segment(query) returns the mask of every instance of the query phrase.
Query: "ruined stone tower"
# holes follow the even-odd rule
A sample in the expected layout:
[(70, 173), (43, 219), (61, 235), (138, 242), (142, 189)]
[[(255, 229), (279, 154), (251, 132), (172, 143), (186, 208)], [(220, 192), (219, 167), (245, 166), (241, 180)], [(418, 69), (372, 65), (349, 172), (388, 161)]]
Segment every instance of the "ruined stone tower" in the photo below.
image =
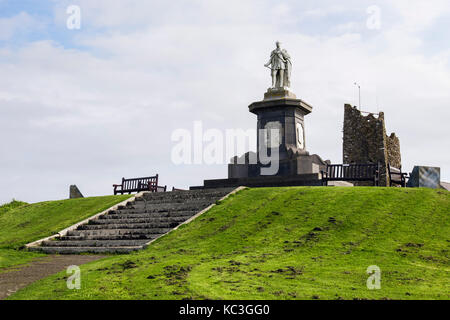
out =
[(380, 186), (389, 186), (390, 182), (387, 172), (389, 163), (392, 167), (401, 168), (401, 164), (400, 143), (394, 132), (389, 136), (386, 135), (385, 121), (383, 112), (379, 113), (378, 118), (373, 114), (363, 115), (356, 107), (346, 104), (344, 107), (343, 150), (343, 164), (362, 163), (375, 163), (380, 162), (381, 166), (380, 181)]

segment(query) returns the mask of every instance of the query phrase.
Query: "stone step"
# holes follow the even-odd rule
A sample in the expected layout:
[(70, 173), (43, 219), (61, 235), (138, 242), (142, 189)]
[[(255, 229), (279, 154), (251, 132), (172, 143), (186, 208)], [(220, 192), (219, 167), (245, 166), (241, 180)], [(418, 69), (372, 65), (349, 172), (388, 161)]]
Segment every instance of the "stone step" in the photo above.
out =
[(184, 191), (161, 193), (145, 193), (140, 197), (107, 213), (69, 232), (65, 235), (54, 240), (45, 241), (38, 247), (34, 247), (29, 249), (49, 253), (67, 254), (88, 253), (127, 253), (138, 250), (143, 249), (146, 243), (158, 238), (209, 206), (230, 192), (234, 188), (219, 189)]
[(163, 193), (144, 193), (142, 197), (146, 200), (153, 200), (174, 199), (187, 199), (202, 198), (200, 197), (207, 198), (212, 198), (216, 197), (221, 198), (233, 190), (235, 188), (226, 188), (222, 189), (211, 189), (183, 191)]
[(155, 201), (151, 200), (145, 201), (139, 201), (141, 202), (136, 201), (131, 204), (127, 206), (124, 206), (125, 208), (130, 207), (135, 205), (140, 206), (147, 206), (151, 205), (156, 206), (177, 205), (181, 205), (192, 204), (192, 205), (196, 204), (211, 203), (209, 204), (214, 203), (220, 199), (222, 197), (216, 197), (212, 198), (208, 197), (207, 198), (203, 198), (196, 200), (181, 200), (177, 201), (173, 200), (169, 201)]
[(110, 212), (106, 215), (117, 215), (121, 216), (126, 215), (140, 215), (145, 215), (148, 217), (154, 218), (171, 217), (189, 217), (194, 215), (198, 212), (204, 209), (202, 208), (197, 210), (175, 211), (163, 211), (157, 212), (153, 211), (141, 210), (113, 211)]
[(161, 236), (161, 234), (125, 234), (123, 235), (68, 235), (60, 237), (59, 239), (63, 241), (72, 241), (93, 240), (144, 240), (148, 242)]
[(119, 223), (107, 223), (99, 224), (92, 223), (84, 225), (77, 228), (77, 230), (92, 230), (127, 229), (166, 229), (170, 228), (171, 229), (180, 224), (178, 223)]
[[(189, 216), (173, 217), (153, 217), (152, 215), (144, 214), (123, 214), (121, 215), (117, 214), (112, 215), (106, 215), (102, 216), (95, 220), (90, 221), (95, 224), (110, 223), (125, 223), (123, 222), (130, 223), (181, 223), (185, 221), (189, 218)], [(197, 212), (193, 211), (192, 214), (193, 215)]]
[(130, 234), (141, 235), (146, 235), (153, 234), (157, 235), (160, 234), (164, 234), (171, 230), (171, 228), (153, 228), (151, 229), (113, 229), (91, 230), (78, 230), (70, 231), (66, 234), (69, 236), (118, 236)]
[(42, 246), (47, 247), (131, 247), (142, 246), (149, 241), (147, 240), (77, 240), (54, 240), (48, 241), (43, 242)]
[(35, 247), (29, 248), (29, 250), (42, 252), (50, 254), (70, 254), (91, 253), (118, 253), (122, 254), (131, 252), (143, 249), (143, 246), (133, 246), (131, 247)]
[(135, 203), (138, 204), (148, 203), (157, 204), (178, 203), (188, 203), (192, 202), (211, 201), (216, 201), (222, 198), (225, 194), (216, 194), (214, 195), (204, 195), (193, 197), (183, 197), (169, 198), (151, 199), (147, 199), (143, 197), (141, 198), (137, 198)]
[(152, 212), (175, 211), (185, 211), (200, 210), (209, 206), (215, 202), (207, 201), (195, 201), (197, 202), (173, 203), (168, 203), (156, 204), (149, 202), (136, 202), (129, 206), (123, 209), (119, 209), (120, 212), (127, 211), (139, 211)]

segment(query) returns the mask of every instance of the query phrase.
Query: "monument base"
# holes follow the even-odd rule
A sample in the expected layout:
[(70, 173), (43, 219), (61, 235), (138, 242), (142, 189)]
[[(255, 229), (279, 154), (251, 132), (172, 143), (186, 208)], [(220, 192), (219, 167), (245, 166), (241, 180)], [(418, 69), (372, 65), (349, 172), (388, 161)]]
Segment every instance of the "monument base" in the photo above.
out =
[(239, 160), (237, 157), (233, 158), (234, 163), (228, 164), (228, 179), (205, 180), (203, 186), (190, 187), (191, 190), (198, 189), (220, 188), (244, 186), (251, 187), (273, 187), (296, 186), (322, 186), (322, 182), (321, 171), (326, 169), (326, 164), (330, 161), (324, 161), (317, 155), (295, 155), (289, 159), (280, 160), (276, 174), (266, 175), (264, 169), (269, 169), (270, 165), (254, 164), (249, 163), (249, 159), (256, 156), (254, 153), (249, 152), (240, 158), (241, 161), (247, 163), (241, 164), (235, 162)]
[(235, 178), (246, 178), (264, 176), (270, 166), (276, 170), (276, 173), (271, 175), (278, 176), (290, 176), (306, 174), (318, 174), (322, 171), (326, 170), (327, 161), (323, 161), (318, 155), (300, 154), (291, 155), (291, 158), (280, 160), (278, 164), (278, 171), (275, 164), (264, 165), (259, 163), (255, 164), (248, 163), (248, 159), (251, 158), (250, 153), (248, 153), (244, 155), (245, 159), (235, 157), (232, 162), (228, 166), (228, 178), (232, 179)]
[(319, 173), (312, 174), (304, 174), (292, 176), (264, 176), (244, 178), (217, 179), (215, 180), (205, 180), (203, 186), (190, 187), (190, 190), (203, 189), (209, 189), (229, 187), (237, 187), (241, 186), (252, 187), (275, 187), (298, 186), (322, 186), (321, 178)]
[(287, 86), (282, 88), (269, 88), (267, 92), (264, 95), (264, 101), (272, 100), (287, 99), (297, 99), (296, 95), (292, 92), (290, 90)]

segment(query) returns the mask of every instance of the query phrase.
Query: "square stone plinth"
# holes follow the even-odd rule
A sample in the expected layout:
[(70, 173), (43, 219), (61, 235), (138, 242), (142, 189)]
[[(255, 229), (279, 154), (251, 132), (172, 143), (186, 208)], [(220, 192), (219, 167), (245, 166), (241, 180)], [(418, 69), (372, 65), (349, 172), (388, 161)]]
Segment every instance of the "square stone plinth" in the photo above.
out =
[(299, 99), (291, 98), (274, 99), (260, 101), (252, 103), (249, 107), (250, 112), (260, 116), (268, 112), (293, 113), (297, 110), (304, 116), (309, 114), (313, 111), (313, 107), (304, 101)]
[(440, 188), (440, 167), (415, 166), (412, 172), (407, 185), (409, 187), (414, 187), (418, 188), (419, 187), (436, 189)]
[(280, 160), (277, 164), (273, 164), (264, 165), (260, 163), (255, 164), (243, 163), (245, 164), (230, 163), (228, 166), (228, 179), (239, 178), (244, 178), (264, 176), (262, 169), (264, 168), (268, 168), (272, 165), (278, 171), (272, 176), (283, 176), (283, 177), (300, 175), (305, 174), (318, 174), (326, 169), (327, 162), (323, 161), (321, 157), (315, 154), (313, 155), (300, 155), (292, 159), (288, 159)]
[(297, 99), (295, 94), (289, 90), (290, 89), (285, 87), (283, 88), (269, 88), (267, 92), (264, 95), (264, 101), (270, 100), (287, 99), (285, 98), (293, 99)]

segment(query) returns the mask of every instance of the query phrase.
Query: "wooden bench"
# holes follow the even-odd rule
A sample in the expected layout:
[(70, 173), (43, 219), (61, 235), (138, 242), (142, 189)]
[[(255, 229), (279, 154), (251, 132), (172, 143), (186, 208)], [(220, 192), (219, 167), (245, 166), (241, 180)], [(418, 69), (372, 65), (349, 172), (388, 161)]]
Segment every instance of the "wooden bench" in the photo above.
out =
[(322, 177), (322, 185), (327, 186), (329, 181), (372, 181), (374, 186), (378, 186), (379, 182), (380, 164), (371, 164), (327, 164), (326, 171), (321, 171)]
[(138, 178), (128, 179), (122, 178), (122, 184), (118, 185), (119, 184), (113, 184), (114, 190), (114, 195), (128, 193), (145, 191), (154, 192), (158, 192), (158, 188), (167, 188), (165, 187), (158, 187), (158, 175), (150, 177)]
[(404, 172), (401, 171), (401, 167), (399, 168), (392, 167), (389, 163), (389, 171), (390, 185), (392, 188), (393, 184), (398, 184), (402, 186), (402, 187), (406, 187), (406, 181), (408, 177), (408, 174)]
[(172, 192), (179, 191), (186, 191), (188, 190), (182, 189), (181, 189), (173, 187), (172, 190)]
[(167, 192), (167, 185), (165, 186), (157, 186), (157, 191), (155, 192)]

